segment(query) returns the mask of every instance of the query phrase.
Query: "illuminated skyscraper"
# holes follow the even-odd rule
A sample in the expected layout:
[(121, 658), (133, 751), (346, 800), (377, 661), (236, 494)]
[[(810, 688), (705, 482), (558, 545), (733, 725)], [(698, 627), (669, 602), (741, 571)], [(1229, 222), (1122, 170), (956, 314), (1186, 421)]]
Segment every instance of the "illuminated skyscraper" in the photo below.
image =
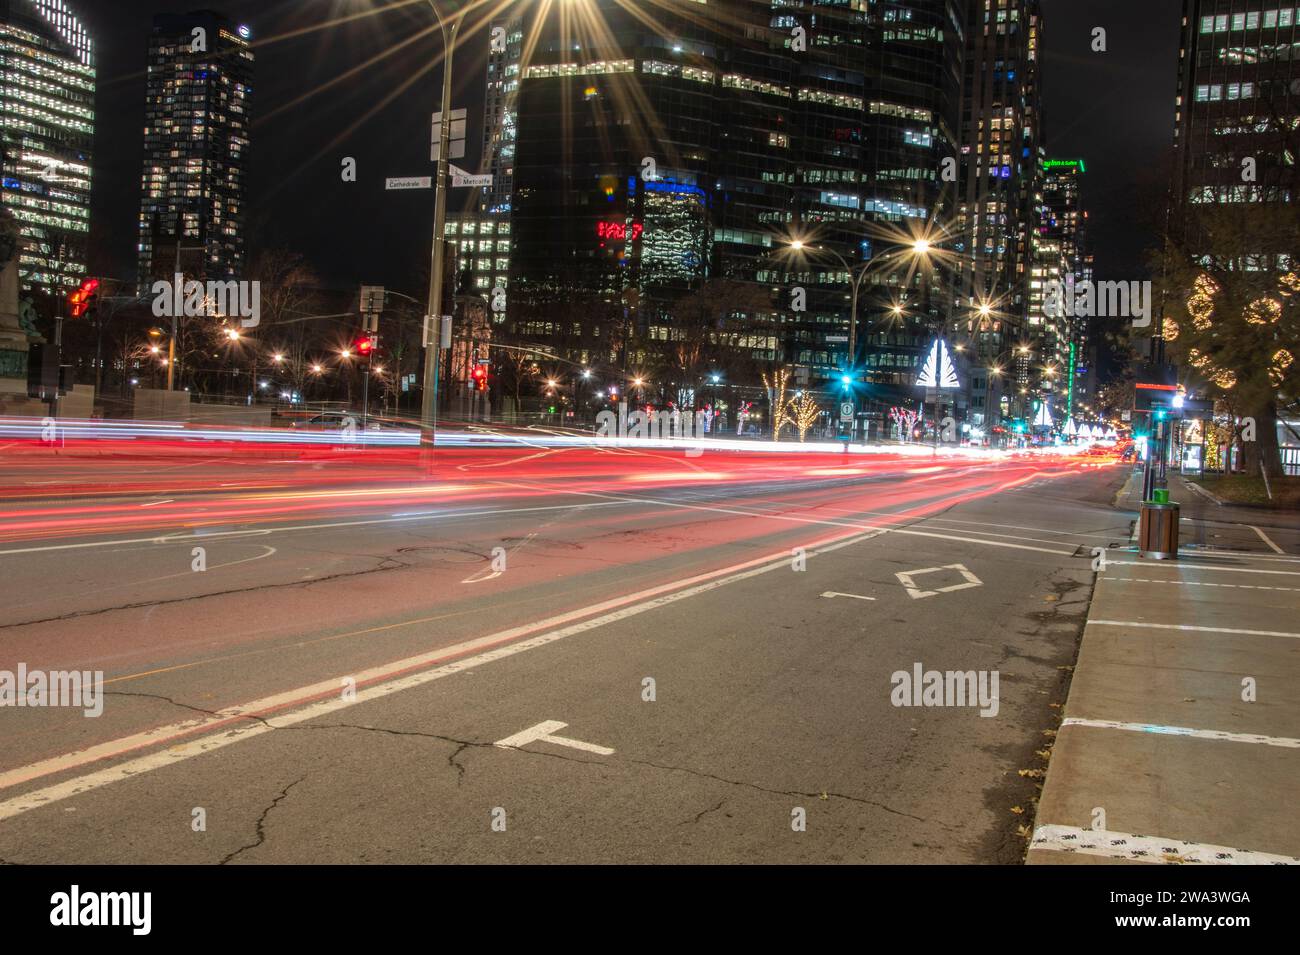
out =
[(3, 149), (3, 201), (18, 221), (22, 239), (19, 264), (22, 287), (54, 292), (75, 288), (86, 274), (86, 249), (89, 226), (95, 79), (93, 45), (85, 28), (65, 0), (0, 0), (0, 145)]
[(145, 152), (139, 225), (139, 278), (143, 288), (154, 278), (172, 276), (179, 249), (186, 274), (209, 278), (240, 278), (244, 263), (245, 180), (249, 146), (249, 112), (253, 64), (249, 29), (208, 10), (182, 15), (155, 16), (149, 42), (144, 139)]
[(957, 324), (972, 364), (971, 424), (989, 430), (1001, 428), (1008, 417), (1023, 416), (1019, 390), (1027, 386), (1028, 353), (1020, 350), (1039, 336), (1032, 316), (1031, 299), (1043, 295), (1033, 274), (1035, 236), (1040, 218), (1042, 117), (1040, 51), (1042, 24), (1039, 0), (975, 0), (967, 5), (967, 51), (962, 124), (962, 187), (958, 215), (960, 287), (966, 318)]
[(487, 170), (493, 177), (492, 185), (483, 190), (481, 205), (483, 211), (491, 214), (510, 213), (512, 198), (517, 115), (517, 101), (523, 45), (523, 20), (516, 16), (492, 23), (489, 32), (489, 49), (486, 73), (483, 155)]
[[(953, 186), (939, 176), (944, 159), (955, 159), (964, 23), (956, 0), (794, 5), (774, 0), (721, 0), (666, 5), (647, 18), (627, 4), (593, 0), (589, 11), (599, 30), (553, 17), (524, 33), (536, 39), (520, 67), (513, 176), (510, 312), (517, 332), (587, 356), (626, 355), (625, 341), (689, 364), (690, 341), (719, 340), (721, 319), (702, 314), (727, 310), (690, 298), (709, 283), (731, 283), (726, 339), (749, 359), (785, 362), (803, 370), (810, 385), (830, 381), (837, 392), (846, 369), (874, 412), (916, 397), (915, 376), (931, 339), (947, 318), (953, 297), (940, 268), (918, 268), (908, 254), (913, 236), (952, 219)], [(858, 310), (857, 356), (849, 356), (850, 273), (869, 268)]]

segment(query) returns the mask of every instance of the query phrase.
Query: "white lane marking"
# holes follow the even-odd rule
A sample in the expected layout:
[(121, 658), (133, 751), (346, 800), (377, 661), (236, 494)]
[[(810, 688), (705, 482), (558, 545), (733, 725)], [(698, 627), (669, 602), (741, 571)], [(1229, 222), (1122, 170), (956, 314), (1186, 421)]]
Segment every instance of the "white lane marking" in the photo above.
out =
[(752, 516), (797, 523), (851, 528), (910, 536), (918, 536), (1039, 552), (1063, 556), (1074, 556), (1075, 551), (1044, 548), (1020, 544), (909, 529), (884, 527), (850, 521), (837, 521), (800, 517), (784, 514), (774, 514), (758, 511), (665, 501), (661, 500), (631, 498), (594, 492), (562, 491), (567, 494), (605, 498), (631, 503), (648, 504), (745, 516)]
[(248, 530), (200, 532), (185, 534), (157, 535), (150, 537), (87, 542), (59, 545), (48, 545), (0, 550), (0, 557), (19, 554), (148, 543), (178, 543), (184, 541), (209, 540), (220, 537), (261, 536), (282, 532), (318, 530), (426, 520), (433, 516), (439, 519), (453, 519), (567, 509), (610, 506), (624, 502), (611, 501), (577, 506), (573, 504), (484, 510), (429, 512), (382, 518), (326, 523), (257, 528)]
[(532, 742), (546, 742), (562, 746), (573, 748), (600, 755), (612, 755), (616, 750), (567, 737), (552, 735), (557, 731), (565, 728), (568, 724), (558, 721), (545, 721), (492, 744), (498, 747), (519, 749)]
[(170, 503), (174, 502), (174, 499), (166, 499), (145, 503), (138, 506), (143, 507), (150, 507), (155, 506), (166, 503)]
[(1188, 563), (1181, 561), (1177, 563), (1169, 562), (1162, 562), (1166, 567), (1151, 561), (1124, 561), (1107, 559), (1106, 566), (1141, 566), (1150, 570), (1159, 569), (1176, 569), (1201, 570), (1218, 573), (1227, 572), (1300, 576), (1300, 571), (1289, 571), (1249, 568), (1224, 567), (1201, 564)]
[(1193, 556), (1198, 559), (1205, 558), (1233, 559), (1237, 560), (1248, 559), (1252, 562), (1281, 563), (1300, 563), (1300, 558), (1287, 556), (1275, 556), (1267, 555), (1257, 552), (1249, 552), (1203, 548), (1196, 548), (1189, 551), (1189, 556)]
[(1137, 582), (1207, 587), (1295, 592), (1300, 591), (1300, 588), (1288, 587), (1274, 587), (1262, 585), (1231, 584), (1201, 581), (1175, 580), (1167, 580), (1144, 578), (1118, 577), (1105, 577), (1101, 580), (1120, 582)]
[[(0, 802), (0, 822), (41, 806), (170, 765), (279, 728), (290, 726), (499, 660), (733, 583), (791, 566), (788, 552), (762, 557), (569, 612), (386, 664), (352, 675), (356, 692), (349, 698), (342, 697), (339, 680), (327, 680), (219, 711), (211, 716), (170, 724), (0, 773), (0, 790), (174, 739), (210, 727), (228, 724), (220, 731)], [(810, 546), (809, 553), (820, 556), (879, 535), (867, 534)], [(477, 651), (485, 651), (426, 670), (419, 668)], [(613, 608), (621, 608), (590, 619), (581, 618)], [(526, 640), (510, 641), (539, 631), (545, 631)], [(281, 709), (279, 716), (261, 716)]]
[(1076, 726), (1121, 730), (1146, 733), (1156, 735), (1165, 735), (1233, 742), (1260, 744), (1288, 748), (1300, 748), (1300, 739), (1241, 733), (1216, 730), (1206, 730), (1177, 726), (1068, 717), (1062, 721), (1061, 727)]
[[(951, 564), (904, 572), (899, 572), (895, 574), (912, 599), (919, 599), (959, 590), (982, 586), (983, 582), (961, 563)], [(938, 588), (934, 590), (922, 590), (915, 586), (915, 577), (925, 574), (936, 573), (945, 570), (956, 570), (964, 579), (963, 583)]]
[(1264, 533), (1262, 529), (1257, 526), (1251, 525), (1247, 525), (1259, 536), (1261, 540), (1273, 550), (1276, 554), (1286, 554), (1283, 550)]
[(1300, 865), (1300, 858), (1242, 849), (1157, 837), (1102, 830), (1093, 830), (1061, 825), (1043, 825), (1036, 828), (1031, 844), (1031, 848), (1133, 860), (1143, 862), (1171, 864), (1191, 863), (1225, 865)]
[(875, 597), (865, 596), (856, 594), (839, 592), (824, 592), (819, 596), (826, 598), (844, 597), (862, 600), (871, 601), (877, 600)]
[[(503, 574), (505, 570), (494, 570), (492, 565), (496, 562), (494, 557), (488, 566), (464, 579), (459, 583), (466, 584), (471, 584), (495, 579)], [(522, 541), (510, 549), (510, 554), (518, 550), (536, 537), (536, 532), (532, 532)], [(478, 576), (489, 571), (488, 576)], [(549, 521), (546, 526), (555, 521)]]
[[(1063, 544), (1068, 542), (1059, 540), (1030, 537), (1019, 535), (1010, 535), (975, 529), (969, 529), (964, 531), (989, 537), (1053, 544)], [(940, 530), (964, 530), (960, 528), (946, 528), (940, 523), (928, 518), (925, 525), (929, 527), (936, 527)], [(1105, 539), (1114, 540), (1114, 536)], [(1091, 535), (1076, 535), (1080, 536), (1093, 536)]]
[(1248, 635), (1273, 636), (1296, 638), (1300, 638), (1300, 633), (1212, 627), (1178, 624), (1165, 624), (1128, 621), (1095, 620), (1089, 619), (1086, 624), (1090, 626), (1109, 626), (1143, 628)]

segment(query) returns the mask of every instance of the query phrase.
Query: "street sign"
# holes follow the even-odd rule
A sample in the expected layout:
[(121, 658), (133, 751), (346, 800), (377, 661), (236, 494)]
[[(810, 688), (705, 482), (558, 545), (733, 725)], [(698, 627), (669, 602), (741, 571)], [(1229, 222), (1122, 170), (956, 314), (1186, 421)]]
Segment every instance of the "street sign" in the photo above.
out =
[(848, 335), (828, 335), (823, 339), (829, 343), (848, 343)]
[(385, 288), (381, 286), (366, 286), (362, 285), (360, 291), (360, 310), (364, 313), (378, 313), (383, 311), (385, 298)]
[(854, 404), (851, 402), (843, 402), (840, 406), (840, 416), (842, 421), (848, 421), (853, 419), (854, 415)]
[[(466, 119), (466, 108), (451, 110), (449, 117), (449, 152), (448, 159), (456, 159), (465, 157)], [(442, 112), (433, 113), (431, 161), (439, 161), (440, 133), (440, 128), (442, 120)]]
[(1189, 398), (1184, 395), (1164, 392), (1156, 392), (1151, 395), (1150, 402), (1150, 409), (1154, 411), (1167, 411), (1172, 418), (1195, 418), (1213, 415), (1214, 403), (1212, 399), (1199, 399)]
[(385, 181), (385, 190), (426, 189), (432, 188), (432, 177), (407, 177), (387, 178)]
[(422, 346), (429, 347), (435, 338), (439, 339), (439, 347), (443, 350), (449, 349), (451, 345), (452, 329), (452, 316), (448, 315), (441, 316), (441, 320), (434, 316), (424, 315)]
[(471, 174), (460, 168), (449, 164), (449, 171), (451, 175), (451, 187), (487, 187), (492, 185), (493, 178), (491, 174), (477, 175)]

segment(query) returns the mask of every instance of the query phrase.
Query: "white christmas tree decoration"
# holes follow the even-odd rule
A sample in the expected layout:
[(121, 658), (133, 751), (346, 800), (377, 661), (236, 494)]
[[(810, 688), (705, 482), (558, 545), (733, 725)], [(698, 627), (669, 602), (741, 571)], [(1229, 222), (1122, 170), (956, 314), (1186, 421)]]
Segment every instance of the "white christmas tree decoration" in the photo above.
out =
[(941, 339), (936, 339), (921, 370), (915, 386), (936, 389), (954, 389), (959, 387), (956, 371), (945, 342)]

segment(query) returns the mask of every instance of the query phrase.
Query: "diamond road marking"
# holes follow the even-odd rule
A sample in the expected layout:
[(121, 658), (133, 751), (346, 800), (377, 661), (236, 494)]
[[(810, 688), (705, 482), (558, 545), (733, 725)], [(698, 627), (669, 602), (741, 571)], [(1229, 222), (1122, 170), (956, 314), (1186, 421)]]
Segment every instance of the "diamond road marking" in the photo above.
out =
[[(984, 583), (961, 563), (954, 564), (896, 573), (895, 575), (913, 599), (917, 599), (934, 596), (940, 594), (980, 586)], [(965, 582), (932, 590), (923, 590), (918, 588), (915, 583), (915, 578), (921, 575), (939, 572), (946, 570), (955, 570), (964, 578)]]

